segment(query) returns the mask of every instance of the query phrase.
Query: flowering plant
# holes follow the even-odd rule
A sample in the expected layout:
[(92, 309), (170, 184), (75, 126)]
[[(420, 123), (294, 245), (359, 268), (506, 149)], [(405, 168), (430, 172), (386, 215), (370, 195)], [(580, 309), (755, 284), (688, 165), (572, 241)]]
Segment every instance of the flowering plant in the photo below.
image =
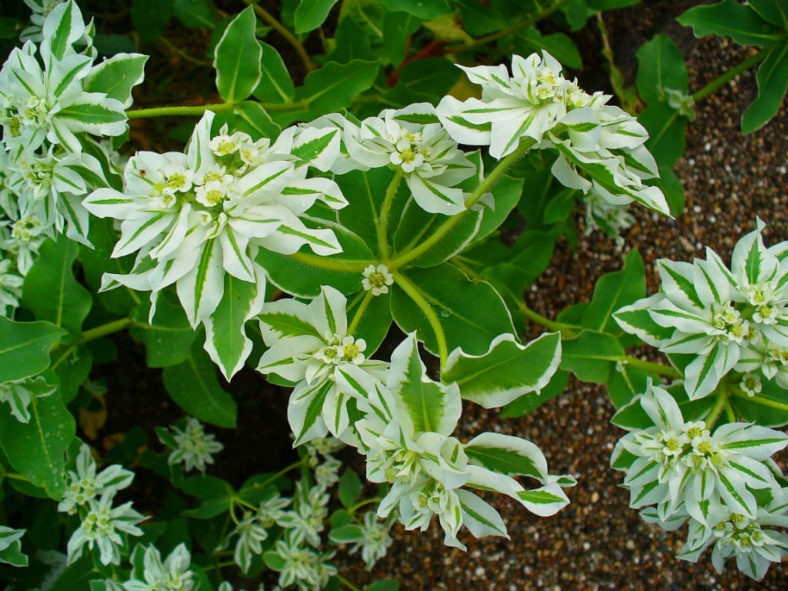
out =
[[(560, 10), (568, 20), (578, 17), (560, 0), (508, 27), (501, 7), (489, 8), (494, 33), (455, 48), (438, 39), (439, 57), (412, 60), (402, 53), (419, 27), (455, 39), (469, 36), (448, 14), (453, 8), (473, 28), (471, 2), (441, 0), (385, 4), (374, 17), (359, 3), (344, 3), (325, 55), (312, 60), (299, 38), (326, 23), (334, 1), (301, 2), (286, 15), (292, 31), (257, 3), (226, 16), (209, 1), (176, 2), (171, 10), (187, 28), (211, 28), (210, 71), (221, 102), (145, 108), (133, 105), (132, 91), (143, 82), (147, 55), (118, 49), (93, 21), (87, 21), (75, 1), (24, 1), (34, 12), (0, 72), (0, 499), (14, 491), (30, 499), (0, 509), (0, 563), (28, 569), (8, 571), (12, 586), (45, 589), (79, 579), (94, 591), (211, 590), (275, 580), (282, 589), (358, 589), (343, 574), (343, 560), (357, 552), (370, 569), (392, 547), (391, 527), (424, 531), (439, 526), (445, 545), (465, 550), (469, 537), (513, 537), (497, 507), (497, 492), (538, 517), (551, 517), (566, 506), (577, 475), (553, 473), (542, 449), (522, 437), (491, 431), (469, 437), (461, 417), (470, 403), (516, 416), (563, 392), (570, 372), (580, 380), (608, 385), (618, 424), (627, 430), (611, 459), (645, 520), (671, 530), (688, 522), (690, 534), (680, 557), (694, 561), (710, 545), (715, 569), (734, 555), (740, 570), (757, 579), (786, 553), (787, 483), (772, 457), (788, 440), (776, 427), (788, 423), (788, 242), (765, 247), (762, 222), (736, 245), (729, 268), (713, 250), (695, 263), (658, 262), (662, 291), (645, 298), (645, 268), (637, 250), (628, 253), (623, 270), (600, 277), (591, 301), (574, 305), (553, 322), (525, 306), (522, 293), (547, 266), (557, 240), (579, 241), (572, 213), (577, 202), (587, 208), (580, 224), (617, 240), (634, 219), (630, 204), (659, 216), (678, 215), (684, 205), (650, 120), (613, 105), (614, 96), (583, 90), (550, 52), (505, 51), (504, 64), (454, 66), (445, 54), (471, 64), (472, 49), (525, 29), (530, 45), (547, 46), (532, 23)], [(286, 414), (298, 460), (277, 472), (228, 474), (235, 428), (251, 403), (234, 390), (241, 380), (263, 381), (289, 390)], [(184, 418), (151, 434), (150, 423), (99, 439), (98, 431), (124, 413), (93, 367), (140, 345)], [(142, 44), (159, 38), (180, 56), (198, 62), (162, 37), (166, 19), (146, 0), (132, 0), (130, 14)], [(291, 44), (307, 73), (297, 86), (277, 49), (263, 42), (263, 21)], [(154, 142), (132, 120), (195, 115), (197, 120)], [(688, 120), (692, 102), (681, 79), (658, 98)], [(643, 361), (624, 352), (641, 340), (669, 355), (670, 366)], [(399, 583), (387, 578), (368, 585), (371, 591), (395, 589)], [(764, 1), (743, 8), (774, 21)], [(527, 320), (548, 329), (528, 341)], [(136, 344), (107, 338), (127, 329)]]

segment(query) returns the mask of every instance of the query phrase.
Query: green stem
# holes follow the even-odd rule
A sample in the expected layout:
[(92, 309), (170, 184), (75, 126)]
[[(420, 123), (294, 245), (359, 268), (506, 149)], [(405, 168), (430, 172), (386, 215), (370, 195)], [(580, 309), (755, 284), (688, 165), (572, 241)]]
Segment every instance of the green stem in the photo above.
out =
[(438, 318), (432, 307), (416, 285), (412, 283), (405, 276), (398, 272), (392, 272), (395, 281), (403, 290), (408, 295), (424, 314), (435, 335), (439, 354), (441, 371), (444, 369), (448, 355), (447, 343), (445, 334)]
[(725, 402), (725, 408), (726, 414), (728, 421), (732, 423), (737, 421), (737, 418), (733, 408), (730, 402), (730, 398), (726, 395)]
[(784, 411), (788, 411), (788, 404), (783, 403), (760, 396), (757, 395), (753, 396), (748, 396), (747, 394), (733, 390), (732, 393), (736, 397), (769, 407)]
[(280, 34), (295, 50), (304, 65), (307, 72), (314, 70), (314, 65), (312, 61), (301, 42), (286, 28), (277, 19), (258, 4), (252, 0), (243, 0), (247, 5), (251, 5), (256, 14), (265, 22)]
[(347, 579), (338, 573), (333, 576), (336, 576), (339, 581), (349, 589), (352, 591), (362, 591), (357, 586), (352, 583)]
[(624, 356), (618, 360), (623, 362), (628, 366), (672, 378), (677, 379), (682, 377), (682, 373), (670, 366), (654, 362), (647, 361), (631, 356)]
[(373, 498), (367, 499), (360, 502), (348, 509), (348, 513), (352, 515), (360, 508), (367, 505), (376, 503), (382, 500), (380, 497), (375, 497)]
[(365, 293), (358, 309), (357, 309), (347, 330), (347, 335), (353, 335), (373, 297), (374, 297), (371, 290)]
[(706, 421), (707, 426), (710, 430), (714, 426), (722, 411), (727, 401), (727, 394), (720, 389), (717, 395), (717, 401)]
[(565, 332), (570, 333), (566, 336), (573, 334), (578, 330), (581, 330), (581, 327), (560, 322), (554, 321), (542, 315), (531, 309), (523, 302), (519, 306), (520, 311), (528, 318), (533, 321), (552, 331)]
[(362, 272), (372, 261), (345, 260), (333, 259), (307, 253), (297, 252), (287, 256), (292, 259), (306, 265), (327, 270), (347, 272)]
[(305, 460), (302, 459), (284, 468), (278, 472), (274, 474), (265, 480), (261, 483), (254, 485), (254, 488), (263, 488), (276, 480), (280, 477), (293, 470), (302, 466)]
[(133, 321), (129, 317), (125, 317), (93, 328), (83, 332), (81, 338), (75, 341), (59, 344), (53, 350), (64, 348), (72, 348), (80, 346), (94, 340), (125, 329), (132, 325)]
[(694, 102), (699, 102), (714, 92), (744, 71), (761, 61), (766, 56), (766, 50), (762, 50), (739, 63), (699, 90), (692, 94), (692, 98)]
[(233, 110), (236, 105), (232, 103), (225, 102), (202, 105), (183, 105), (159, 107), (136, 109), (127, 112), (128, 119), (134, 119), (167, 116), (201, 116), (206, 110), (210, 110), (214, 112), (225, 112)]
[(195, 58), (184, 51), (170, 41), (165, 36), (161, 36), (156, 39), (166, 46), (174, 53), (187, 61), (199, 66), (210, 67), (212, 66), (212, 62)]
[(527, 17), (521, 21), (505, 29), (486, 35), (466, 44), (449, 47), (445, 49), (444, 53), (457, 53), (469, 50), (487, 44), (500, 38), (517, 32), (532, 25), (549, 16), (570, 2), (572, 0), (559, 0), (548, 8), (540, 11), (535, 15)]
[(379, 250), (383, 261), (387, 263), (389, 259), (388, 238), (388, 221), (392, 205), (403, 174), (401, 169), (398, 169), (388, 186), (380, 211), (379, 222), (377, 226), (377, 238)]
[(515, 162), (536, 143), (533, 138), (523, 138), (516, 149), (500, 161), (496, 166), (477, 187), (465, 201), (465, 210), (448, 218), (429, 238), (411, 250), (404, 252), (391, 261), (389, 269), (393, 271), (422, 255), (446, 236), (462, 219), (467, 212), (493, 185), (508, 169)]

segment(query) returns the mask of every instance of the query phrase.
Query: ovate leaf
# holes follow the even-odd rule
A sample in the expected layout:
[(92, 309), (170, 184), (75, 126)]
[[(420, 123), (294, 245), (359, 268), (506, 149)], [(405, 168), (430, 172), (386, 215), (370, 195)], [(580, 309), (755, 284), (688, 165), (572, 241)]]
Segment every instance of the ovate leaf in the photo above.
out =
[(164, 384), (172, 399), (185, 411), (202, 421), (231, 429), (236, 426), (237, 406), (231, 395), (220, 386), (216, 374), (215, 367), (205, 352), (195, 343), (188, 359), (181, 364), (165, 368), (163, 374)]
[(563, 341), (563, 357), (560, 368), (573, 372), (580, 380), (602, 384), (607, 383), (616, 361), (624, 357), (624, 351), (616, 337), (610, 334), (588, 330), (583, 330), (578, 336)]
[(767, 46), (780, 38), (780, 29), (764, 20), (752, 7), (739, 3), (734, 0), (724, 0), (716, 4), (708, 6), (699, 6), (691, 9), (679, 16), (677, 20), (683, 25), (692, 27), (696, 37), (702, 37), (708, 35), (720, 35), (729, 37), (741, 45)]
[(329, 12), (337, 0), (301, 0), (294, 14), (294, 22), (295, 32), (299, 34), (311, 31), (321, 26), (327, 17)]
[(214, 66), (216, 70), (216, 86), (223, 99), (228, 102), (236, 103), (248, 98), (261, 80), (261, 60), (263, 49), (255, 34), (257, 21), (253, 8), (249, 6), (232, 20), (225, 31), (215, 49)]
[(460, 349), (454, 350), (449, 356), (442, 377), (444, 382), (458, 382), (462, 397), (488, 408), (500, 407), (511, 402), (523, 394), (535, 392), (534, 397), (550, 381), (558, 366), (561, 356), (561, 340), (558, 332), (543, 335), (524, 346), (516, 342), (513, 334), (503, 334), (494, 340), (484, 355), (467, 355)]
[(637, 249), (633, 249), (626, 257), (623, 271), (605, 274), (597, 280), (592, 299), (582, 318), (582, 325), (587, 328), (598, 331), (620, 334), (622, 330), (611, 316), (615, 311), (644, 297), (646, 289), (644, 265)]
[(783, 41), (770, 48), (757, 73), (758, 95), (743, 114), (741, 123), (742, 133), (749, 133), (760, 128), (776, 114), (788, 89), (788, 41)]
[(49, 351), (67, 331), (49, 322), (16, 322), (0, 316), (0, 382), (15, 381), (39, 374), (49, 366), (50, 362)]
[(672, 89), (686, 93), (688, 89), (688, 76), (686, 66), (681, 52), (676, 44), (667, 36), (663, 34), (658, 34), (638, 49), (637, 56), (639, 63), (636, 82), (638, 91), (642, 99), (647, 103), (662, 100), (666, 100), (665, 89)]

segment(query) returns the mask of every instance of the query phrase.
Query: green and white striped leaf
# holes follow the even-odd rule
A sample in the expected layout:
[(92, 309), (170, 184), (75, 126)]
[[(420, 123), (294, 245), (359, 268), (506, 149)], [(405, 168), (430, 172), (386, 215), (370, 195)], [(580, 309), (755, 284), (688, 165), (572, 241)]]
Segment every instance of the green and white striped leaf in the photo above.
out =
[(541, 480), (547, 477), (548, 473), (546, 460), (541, 450), (534, 444), (521, 438), (495, 433), (485, 433), (476, 437), (467, 443), (464, 448), (469, 460), (494, 472), (507, 475), (526, 475)]
[(253, 8), (249, 6), (232, 20), (224, 32), (215, 49), (214, 67), (216, 71), (216, 85), (220, 95), (227, 102), (238, 103), (249, 97), (260, 82), (262, 74), (261, 63), (263, 49), (255, 34), (257, 20)]
[(491, 506), (476, 495), (464, 489), (458, 489), (456, 492), (461, 505), (463, 518), (462, 522), (476, 538), (481, 538), (487, 536), (499, 536), (509, 538), (505, 524), (499, 513)]
[(450, 353), (442, 376), (443, 382), (457, 382), (462, 397), (477, 403), (486, 408), (493, 408), (505, 405), (524, 394), (532, 392), (538, 393), (550, 380), (558, 367), (561, 357), (561, 341), (559, 333), (549, 333), (543, 335), (524, 346), (519, 344), (513, 334), (503, 334), (493, 340), (487, 352), (482, 355), (468, 355), (458, 348)]
[(49, 54), (58, 60), (62, 59), (72, 44), (81, 38), (85, 31), (84, 20), (75, 0), (69, 0), (53, 8), (45, 20), (42, 29), (44, 41), (41, 46), (42, 54), (47, 62)]
[(206, 332), (205, 349), (228, 381), (240, 370), (252, 351), (252, 341), (246, 336), (244, 328), (245, 323), (262, 311), (265, 295), (265, 275), (259, 272), (256, 283), (243, 281), (229, 274), (225, 275), (224, 293), (221, 300), (212, 314), (203, 322)]
[(553, 484), (538, 489), (522, 491), (518, 493), (518, 497), (521, 503), (528, 509), (535, 514), (544, 517), (553, 515), (565, 507), (569, 502), (568, 497), (564, 494), (559, 485)]
[(628, 333), (633, 334), (650, 345), (658, 347), (670, 339), (674, 331), (673, 327), (664, 327), (654, 321), (648, 311), (665, 298), (662, 294), (654, 294), (631, 305), (624, 307), (613, 313), (613, 317), (619, 325)]
[(222, 298), (225, 273), (222, 262), (222, 254), (218, 237), (208, 241), (203, 245), (201, 254), (196, 267), (183, 278), (177, 282), (177, 294), (190, 323), (194, 327), (213, 313)]
[(9, 564), (13, 566), (20, 567), (28, 566), (28, 557), (21, 552), (21, 538), (24, 534), (26, 530), (22, 529), (16, 530), (9, 527), (0, 525), (0, 563)]
[(105, 94), (110, 98), (116, 99), (126, 108), (130, 107), (133, 101), (131, 93), (133, 87), (141, 83), (144, 78), (144, 65), (148, 59), (147, 55), (137, 54), (119, 53), (95, 66), (84, 80), (83, 87), (87, 92), (96, 92)]
[(432, 432), (448, 435), (454, 431), (461, 413), (461, 399), (458, 387), (454, 384), (446, 385), (435, 382), (426, 375), (426, 368), (419, 357), (416, 337), (416, 333), (410, 333), (406, 339), (395, 349), (391, 356), (391, 365), (386, 383), (402, 412), (409, 417), (415, 433)]

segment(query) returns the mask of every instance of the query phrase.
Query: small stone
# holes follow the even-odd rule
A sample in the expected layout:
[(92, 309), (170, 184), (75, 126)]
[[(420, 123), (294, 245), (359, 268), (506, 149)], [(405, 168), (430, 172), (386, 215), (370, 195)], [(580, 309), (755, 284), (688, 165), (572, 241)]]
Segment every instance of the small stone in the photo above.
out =
[(591, 496), (591, 501), (592, 503), (596, 503), (599, 501), (600, 497), (599, 493), (596, 491), (594, 491)]

